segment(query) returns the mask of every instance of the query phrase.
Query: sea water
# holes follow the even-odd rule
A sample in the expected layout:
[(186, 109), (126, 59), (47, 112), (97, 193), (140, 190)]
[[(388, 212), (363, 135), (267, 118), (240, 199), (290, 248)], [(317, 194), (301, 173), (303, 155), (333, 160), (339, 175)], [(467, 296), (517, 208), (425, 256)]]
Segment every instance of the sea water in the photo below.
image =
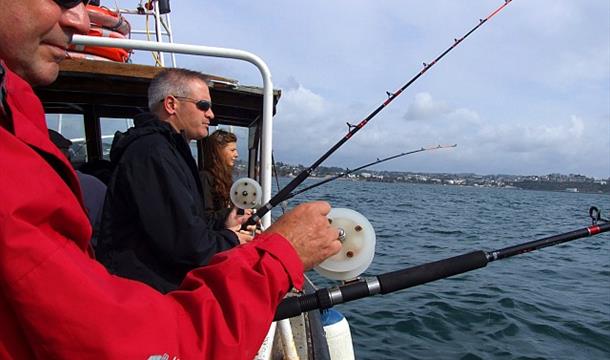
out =
[[(488, 264), (485, 268), (389, 294), (371, 297), (336, 306), (346, 317), (350, 324), (357, 359), (610, 359), (610, 234), (605, 233)], [(590, 206), (598, 206), (608, 218), (610, 207), (610, 195), (533, 191), (510, 189), (388, 183), (337, 180), (313, 189), (289, 201), (289, 208), (307, 200), (324, 199), (334, 207), (345, 207), (358, 211), (370, 221), (376, 232), (376, 254), (371, 266), (363, 275), (376, 275), (454, 256), (476, 250), (489, 251), (585, 227), (591, 224), (588, 212)], [(310, 271), (309, 276), (320, 287), (332, 286), (331, 282)], [(308, 180), (305, 185), (311, 184), (317, 180)]]

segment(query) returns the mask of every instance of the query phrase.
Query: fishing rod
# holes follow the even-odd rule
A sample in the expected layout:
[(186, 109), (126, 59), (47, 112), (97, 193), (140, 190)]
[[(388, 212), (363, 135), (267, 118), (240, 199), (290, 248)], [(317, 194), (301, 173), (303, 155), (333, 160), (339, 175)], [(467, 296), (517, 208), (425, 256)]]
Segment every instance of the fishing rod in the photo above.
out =
[(460, 38), (456, 38), (451, 46), (449, 47), (431, 62), (423, 64), (423, 69), (419, 72), (398, 90), (392, 93), (387, 92), (388, 98), (357, 125), (348, 124), (349, 132), (309, 167), (304, 170), (280, 191), (267, 203), (258, 208), (253, 216), (248, 219), (244, 226), (252, 225), (259, 221), (263, 216), (279, 203), (286, 199), (287, 195), (291, 192), (306, 179), (310, 176), (311, 172), (316, 169), (319, 165), (361, 129), (374, 117), (402, 93), (406, 89), (420, 77), (424, 74), (448, 53), (456, 47), (471, 34), (508, 5), (513, 0), (506, 0), (503, 4), (495, 10), (484, 19), (479, 19), (479, 23), (464, 35)]
[(346, 171), (328, 178), (297, 191), (290, 193), (286, 197), (283, 201), (287, 200), (300, 194), (311, 189), (319, 186), (334, 180), (338, 178), (343, 177), (355, 172), (369, 167), (380, 163), (408, 155), (420, 152), (435, 150), (445, 148), (453, 148), (457, 146), (457, 143), (452, 145), (440, 145), (427, 147), (423, 147), (419, 149), (410, 151), (395, 155), (382, 159), (377, 159), (376, 161), (366, 164), (354, 169)]
[(320, 289), (313, 293), (297, 297), (290, 297), (283, 300), (277, 308), (274, 320), (278, 320), (293, 317), (305, 312), (317, 309), (326, 309), (335, 305), (379, 294), (385, 294), (438, 280), (484, 267), (490, 262), (504, 259), (536, 250), (595, 235), (610, 231), (610, 222), (604, 219), (600, 219), (605, 222), (598, 225), (590, 209), (593, 225), (576, 230), (488, 252), (480, 250), (442, 260), (353, 281), (340, 286)]

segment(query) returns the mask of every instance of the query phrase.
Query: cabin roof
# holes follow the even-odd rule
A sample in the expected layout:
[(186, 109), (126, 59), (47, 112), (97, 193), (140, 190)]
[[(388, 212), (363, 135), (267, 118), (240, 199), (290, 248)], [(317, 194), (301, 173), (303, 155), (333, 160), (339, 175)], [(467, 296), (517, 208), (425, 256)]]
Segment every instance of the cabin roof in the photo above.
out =
[[(147, 110), (147, 88), (152, 78), (164, 68), (143, 65), (76, 59), (67, 59), (61, 63), (58, 79), (51, 85), (34, 89), (44, 104), (46, 113), (85, 113), (93, 111), (101, 117), (132, 117), (139, 113)], [(258, 87), (240, 85), (237, 81), (212, 75), (207, 75), (213, 80), (210, 88), (215, 116), (212, 125), (222, 124), (248, 127), (262, 118), (263, 90)], [(281, 90), (274, 90), (274, 109), (281, 95)]]

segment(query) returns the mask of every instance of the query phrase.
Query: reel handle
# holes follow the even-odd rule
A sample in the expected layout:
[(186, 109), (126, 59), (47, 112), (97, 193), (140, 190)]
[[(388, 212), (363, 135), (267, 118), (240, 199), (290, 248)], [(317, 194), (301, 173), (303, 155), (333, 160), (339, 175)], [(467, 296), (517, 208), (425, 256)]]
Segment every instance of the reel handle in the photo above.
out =
[(375, 232), (369, 221), (361, 214), (353, 210), (345, 208), (332, 208), (328, 216), (329, 221), (331, 225), (339, 230), (342, 246), (340, 251), (314, 268), (316, 272), (329, 279), (346, 281), (355, 279), (367, 269), (372, 262), (375, 251)]

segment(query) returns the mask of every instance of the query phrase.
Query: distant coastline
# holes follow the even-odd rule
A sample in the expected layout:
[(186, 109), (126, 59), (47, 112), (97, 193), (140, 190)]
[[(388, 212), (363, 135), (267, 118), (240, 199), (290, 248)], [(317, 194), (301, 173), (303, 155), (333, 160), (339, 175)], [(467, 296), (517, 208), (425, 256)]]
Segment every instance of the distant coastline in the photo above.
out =
[[(578, 193), (610, 194), (610, 179), (596, 179), (577, 174), (568, 174), (526, 175), (528, 176), (499, 174), (493, 175), (481, 175), (470, 173), (461, 174), (439, 173), (422, 173), (391, 171), (379, 171), (366, 169), (348, 175), (343, 178), (356, 181), (366, 181), (396, 183), (412, 183), (454, 186), (491, 187), (499, 188), (533, 190)], [(278, 176), (287, 177), (294, 177), (307, 168), (301, 165), (292, 165), (278, 162), (275, 169)], [(350, 170), (337, 167), (321, 167), (311, 173), (310, 178), (321, 179), (339, 175)], [(245, 173), (246, 167), (244, 163), (237, 163), (237, 171)]]

